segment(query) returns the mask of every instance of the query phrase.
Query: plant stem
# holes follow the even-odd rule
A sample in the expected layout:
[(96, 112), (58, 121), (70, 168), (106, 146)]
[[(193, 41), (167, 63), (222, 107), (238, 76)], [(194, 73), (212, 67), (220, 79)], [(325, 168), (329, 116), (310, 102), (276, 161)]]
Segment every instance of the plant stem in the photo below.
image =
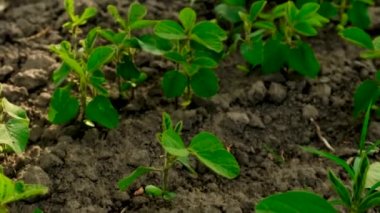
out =
[(169, 155), (166, 151), (165, 153), (164, 168), (163, 167), (162, 178), (162, 188), (164, 192), (165, 190), (166, 192), (168, 183), (169, 169), (170, 169), (169, 164)]

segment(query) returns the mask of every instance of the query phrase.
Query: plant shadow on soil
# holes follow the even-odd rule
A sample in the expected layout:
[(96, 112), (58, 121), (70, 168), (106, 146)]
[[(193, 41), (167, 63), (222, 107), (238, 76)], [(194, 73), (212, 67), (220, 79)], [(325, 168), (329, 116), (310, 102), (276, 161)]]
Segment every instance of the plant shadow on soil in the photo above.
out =
[[(318, 38), (310, 40), (322, 65), (321, 76), (316, 79), (305, 79), (289, 74), (276, 74), (268, 76), (252, 75), (248, 77), (235, 69), (236, 65), (243, 62), (240, 56), (234, 55), (224, 61), (217, 73), (220, 78), (221, 92), (210, 100), (195, 100), (188, 110), (176, 109), (173, 103), (163, 99), (158, 81), (161, 75), (170, 65), (161, 59), (147, 55), (140, 56), (137, 61), (150, 76), (147, 82), (135, 92), (137, 97), (123, 107), (120, 127), (114, 130), (107, 130), (99, 128), (87, 128), (82, 125), (55, 126), (48, 123), (45, 118), (53, 86), (49, 79), (58, 62), (46, 48), (50, 43), (58, 43), (65, 33), (60, 26), (66, 19), (61, 1), (20, 1), (13, 1), (0, 16), (0, 79), (4, 85), (4, 95), (10, 100), (26, 108), (31, 119), (32, 132), (28, 151), (22, 156), (1, 156), (0, 161), (4, 166), (7, 176), (21, 178), (30, 183), (42, 183), (50, 187), (50, 193), (45, 197), (11, 204), (11, 212), (32, 212), (38, 206), (46, 212), (172, 212), (251, 212), (258, 200), (275, 192), (306, 188), (321, 194), (327, 198), (333, 196), (326, 178), (328, 167), (337, 168), (327, 161), (303, 152), (299, 147), (307, 145), (325, 148), (317, 136), (314, 125), (308, 120), (313, 117), (320, 126), (323, 133), (340, 156), (349, 157), (354, 155), (360, 122), (352, 118), (352, 93), (359, 82), (372, 76), (376, 72), (372, 62), (359, 60), (358, 49), (341, 41), (333, 29), (321, 33)], [(116, 186), (118, 180), (128, 174), (139, 165), (159, 165), (162, 161), (162, 151), (154, 136), (161, 128), (161, 115), (163, 111), (169, 112), (175, 120), (184, 120), (183, 136), (189, 141), (199, 130), (207, 130), (219, 136), (226, 146), (230, 146), (241, 167), (241, 174), (237, 179), (230, 181), (217, 176), (196, 162), (191, 162), (200, 176), (194, 179), (183, 168), (177, 167), (171, 174), (170, 188), (177, 193), (177, 198), (171, 202), (133, 195), (134, 191), (147, 184), (159, 184), (159, 175), (151, 174), (140, 179), (126, 192), (119, 191)], [(147, 0), (142, 2), (149, 6), (149, 17), (172, 18), (187, 1), (174, 1), (170, 5), (163, 1)], [(104, 10), (108, 3), (118, 4), (122, 8), (126, 8), (126, 1), (83, 1), (76, 1), (80, 7), (94, 5), (103, 8), (99, 18), (92, 22), (107, 26), (114, 24)], [(202, 17), (210, 16), (211, 2), (205, 1), (196, 6)], [(379, 136), (380, 123), (373, 121), (370, 130), (370, 138)], [(36, 38), (29, 37), (45, 30), (44, 34)], [(112, 71), (108, 70), (108, 77), (113, 78)]]

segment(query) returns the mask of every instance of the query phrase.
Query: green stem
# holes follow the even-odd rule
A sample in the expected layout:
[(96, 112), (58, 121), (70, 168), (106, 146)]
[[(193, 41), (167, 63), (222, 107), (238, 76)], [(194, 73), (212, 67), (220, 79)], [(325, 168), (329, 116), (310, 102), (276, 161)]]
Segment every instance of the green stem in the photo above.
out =
[(87, 99), (87, 84), (84, 79), (81, 79), (80, 86), (79, 85), (80, 99), (80, 103), (81, 103), (79, 116), (78, 117), (78, 121), (82, 121), (84, 116), (85, 109), (87, 104), (86, 105)]
[(169, 155), (166, 151), (165, 153), (164, 168), (163, 167), (162, 178), (162, 187), (163, 191), (167, 191), (168, 182), (169, 170), (170, 169), (169, 164)]

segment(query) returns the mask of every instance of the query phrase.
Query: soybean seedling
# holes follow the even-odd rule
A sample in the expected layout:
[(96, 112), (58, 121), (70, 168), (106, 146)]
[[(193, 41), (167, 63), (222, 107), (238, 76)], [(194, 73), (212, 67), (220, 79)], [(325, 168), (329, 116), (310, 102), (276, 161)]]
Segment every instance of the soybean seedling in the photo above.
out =
[(220, 57), (219, 53), (223, 52), (224, 46), (223, 41), (227, 38), (225, 31), (212, 21), (203, 21), (197, 22), (197, 14), (192, 8), (185, 8), (180, 11), (179, 16), (180, 24), (175, 21), (169, 20), (165, 20), (158, 22), (154, 29), (155, 35), (164, 39), (170, 40), (174, 46), (171, 50), (164, 53), (164, 57), (176, 63), (175, 70), (168, 71), (164, 74), (162, 82), (162, 87), (164, 95), (168, 98), (172, 98), (183, 97), (182, 106), (186, 107), (190, 104), (193, 94), (203, 98), (208, 98), (216, 94), (219, 90), (218, 79), (214, 70), (218, 65), (218, 61)]
[[(88, 20), (96, 15), (96, 8), (86, 8), (83, 13), (79, 16), (75, 14), (74, 0), (65, 0), (64, 2), (66, 11), (71, 20), (64, 24), (64, 27), (68, 29), (72, 37), (72, 41), (63, 41), (58, 45), (52, 45), (51, 50), (62, 60), (62, 64), (53, 76), (53, 80), (57, 87), (52, 97), (49, 109), (48, 118), (52, 123), (59, 124), (64, 124), (76, 118), (81, 121), (86, 117), (87, 124), (93, 125), (92, 121), (108, 128), (115, 128), (118, 124), (118, 114), (110, 101), (107, 97), (109, 92), (104, 88), (105, 78), (103, 72), (101, 71), (102, 67), (112, 59), (116, 51), (113, 46), (104, 46), (94, 47), (97, 36), (98, 28), (92, 29), (82, 41), (78, 39), (81, 32), (79, 27), (85, 24)], [(77, 98), (71, 94), (73, 90), (77, 90), (79, 94)], [(69, 78), (69, 83), (62, 86), (62, 83)]]
[[(320, 3), (320, 8), (318, 13), (329, 19), (338, 21), (337, 30), (342, 30), (348, 25), (355, 26), (364, 29), (366, 29), (370, 27), (371, 22), (368, 10), (370, 6), (374, 5), (374, 0), (313, 0), (312, 2)], [(301, 6), (306, 3), (311, 2), (308, 0), (295, 0), (297, 6)]]
[[(357, 116), (364, 112), (369, 106), (370, 104), (374, 105), (371, 107), (376, 110), (378, 115), (380, 113), (380, 109), (376, 104), (379, 99), (380, 95), (380, 70), (378, 70), (374, 79), (369, 79), (362, 82), (360, 84), (357, 88), (354, 94), (354, 115)], [(340, 32), (341, 37), (350, 42), (364, 49), (360, 54), (362, 58), (367, 59), (380, 59), (380, 35), (372, 40), (371, 36), (361, 29), (356, 27), (350, 27), (345, 29)]]
[[(316, 3), (306, 3), (299, 8), (291, 1), (286, 2), (275, 6), (270, 12), (264, 11), (267, 1), (260, 0), (253, 3), (248, 11), (242, 9), (243, 5), (235, 5), (232, 9), (224, 4), (217, 9), (218, 14), (223, 17), (236, 23), (240, 20), (243, 24), (243, 36), (236, 37), (241, 41), (240, 52), (245, 60), (253, 67), (260, 66), (263, 73), (267, 74), (280, 71), (283, 67), (287, 67), (306, 77), (316, 77), (320, 69), (320, 65), (310, 45), (302, 40), (303, 37), (312, 37), (318, 34), (317, 28), (321, 27), (329, 21), (318, 13), (320, 5)], [(246, 67), (242, 66), (241, 69), (246, 72), (251, 71)], [(229, 14), (230, 9), (234, 11)]]
[(229, 179), (236, 178), (240, 172), (240, 168), (236, 160), (232, 154), (227, 151), (217, 137), (210, 133), (206, 132), (202, 132), (198, 134), (191, 140), (190, 145), (186, 147), (180, 135), (182, 128), (182, 122), (179, 122), (174, 126), (171, 119), (167, 113), (163, 113), (163, 125), (162, 123), (163, 132), (158, 134), (157, 138), (164, 151), (164, 163), (161, 168), (145, 167), (140, 166), (129, 175), (118, 182), (118, 186), (121, 190), (125, 190), (138, 178), (150, 172), (157, 172), (161, 173), (161, 186), (147, 185), (145, 188), (145, 193), (155, 197), (161, 197), (167, 200), (169, 200), (173, 198), (175, 194), (169, 191), (169, 173), (176, 162), (183, 165), (194, 173), (194, 169), (190, 166), (189, 159), (190, 155), (195, 157), (206, 166), (217, 174)]
[[(29, 136), (29, 120), (26, 113), (24, 109), (11, 103), (4, 97), (0, 97), (0, 136), (1, 134), (0, 141), (0, 152), (12, 151), (18, 154), (22, 153), (26, 148), (28, 142)], [(0, 86), (0, 94), (1, 92), (1, 84)]]
[[(376, 148), (377, 144), (365, 147), (365, 142), (367, 133), (371, 109), (370, 106), (367, 110), (363, 125), (362, 132), (360, 139), (358, 156), (356, 157), (352, 166), (338, 156), (309, 147), (304, 148), (305, 151), (324, 157), (331, 160), (344, 169), (348, 176), (350, 185), (346, 185), (331, 169), (327, 174), (333, 189), (339, 197), (333, 200), (328, 201), (313, 193), (300, 191), (292, 191), (280, 194), (270, 196), (261, 201), (256, 207), (256, 212), (284, 212), (282, 213), (307, 212), (313, 213), (322, 212), (332, 213), (339, 212), (332, 206), (342, 206), (347, 212), (354, 213), (363, 213), (367, 212), (371, 209), (380, 206), (380, 178), (378, 174), (380, 163), (376, 162), (371, 164), (368, 155)], [(288, 207), (285, 210), (283, 204)]]
[(119, 88), (121, 92), (123, 92), (131, 90), (133, 96), (135, 88), (145, 80), (147, 76), (136, 67), (134, 60), (136, 52), (141, 49), (138, 38), (134, 35), (134, 31), (150, 27), (154, 25), (156, 21), (144, 19), (147, 13), (146, 7), (138, 2), (134, 2), (129, 6), (126, 19), (122, 17), (117, 9), (114, 5), (109, 5), (107, 8), (109, 13), (119, 25), (117, 33), (110, 29), (103, 29), (99, 31), (100, 35), (115, 47), (116, 51), (113, 61), (115, 61), (117, 73), (119, 77)]
[(1, 168), (0, 169), (0, 213), (7, 213), (9, 212), (7, 206), (10, 203), (15, 202), (21, 200), (28, 199), (36, 196), (48, 194), (48, 188), (44, 186), (40, 185), (30, 184), (26, 184), (21, 181), (16, 181), (16, 182), (10, 179), (4, 175)]

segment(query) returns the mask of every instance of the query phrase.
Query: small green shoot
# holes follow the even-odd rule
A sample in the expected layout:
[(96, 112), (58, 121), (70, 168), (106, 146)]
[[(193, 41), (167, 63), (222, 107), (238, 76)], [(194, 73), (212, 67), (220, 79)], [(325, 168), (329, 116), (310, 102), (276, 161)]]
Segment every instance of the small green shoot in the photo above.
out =
[[(118, 113), (108, 98), (108, 91), (104, 88), (105, 78), (103, 72), (101, 71), (103, 66), (112, 60), (117, 50), (112, 46), (104, 46), (94, 47), (99, 29), (95, 28), (90, 31), (84, 40), (77, 40), (81, 32), (79, 27), (85, 23), (96, 14), (96, 8), (86, 8), (84, 12), (80, 16), (76, 15), (74, 5), (74, 0), (65, 0), (65, 7), (70, 19), (63, 27), (68, 28), (72, 36), (72, 41), (63, 41), (58, 45), (53, 45), (51, 49), (62, 61), (61, 67), (54, 72), (53, 79), (57, 87), (53, 94), (50, 105), (48, 115), (49, 121), (56, 124), (65, 124), (76, 118), (81, 121), (86, 118), (108, 128), (115, 128), (118, 124)], [(79, 97), (74, 96), (72, 92), (78, 90)], [(68, 84), (61, 86), (68, 79)]]
[(48, 188), (44, 186), (32, 184), (26, 184), (21, 181), (14, 181), (5, 176), (1, 171), (0, 174), (0, 212), (3, 213), (7, 213), (9, 212), (7, 206), (9, 204), (17, 201), (31, 198), (36, 196), (48, 194)]
[(140, 166), (129, 175), (118, 182), (118, 186), (120, 190), (125, 190), (137, 179), (143, 175), (152, 172), (157, 172), (161, 173), (161, 186), (147, 185), (145, 188), (145, 194), (155, 197), (161, 197), (166, 200), (170, 200), (174, 198), (175, 194), (169, 191), (169, 173), (173, 166), (177, 163), (181, 164), (191, 172), (196, 173), (189, 163), (189, 157), (194, 156), (195, 157), (206, 166), (217, 174), (229, 179), (236, 178), (240, 172), (240, 168), (236, 160), (232, 154), (227, 151), (217, 137), (207, 132), (202, 132), (198, 134), (191, 140), (190, 145), (186, 147), (180, 135), (182, 128), (182, 122), (179, 122), (174, 126), (171, 119), (167, 113), (163, 113), (163, 125), (162, 123), (163, 132), (157, 135), (157, 139), (165, 151), (163, 167), (159, 168), (146, 167)]
[[(5, 98), (1, 96), (0, 101), (0, 152), (8, 151), (9, 149), (14, 152), (18, 154), (22, 153), (26, 148), (28, 142), (29, 136), (29, 120), (26, 113), (24, 109), (11, 103)], [(0, 94), (1, 92), (1, 84), (0, 86)]]
[(154, 28), (154, 32), (159, 38), (170, 40), (174, 46), (171, 50), (164, 53), (164, 57), (176, 63), (176, 66), (174, 70), (167, 71), (164, 75), (162, 82), (162, 87), (164, 95), (168, 98), (174, 98), (183, 97), (182, 106), (186, 107), (190, 104), (193, 94), (203, 98), (208, 98), (213, 96), (218, 92), (219, 88), (218, 79), (214, 70), (218, 65), (220, 54), (224, 49), (224, 45), (223, 41), (227, 39), (226, 32), (213, 21), (203, 21), (197, 22), (197, 14), (192, 8), (183, 8), (180, 12), (178, 16), (180, 23), (170, 20), (164, 20), (159, 22)]

